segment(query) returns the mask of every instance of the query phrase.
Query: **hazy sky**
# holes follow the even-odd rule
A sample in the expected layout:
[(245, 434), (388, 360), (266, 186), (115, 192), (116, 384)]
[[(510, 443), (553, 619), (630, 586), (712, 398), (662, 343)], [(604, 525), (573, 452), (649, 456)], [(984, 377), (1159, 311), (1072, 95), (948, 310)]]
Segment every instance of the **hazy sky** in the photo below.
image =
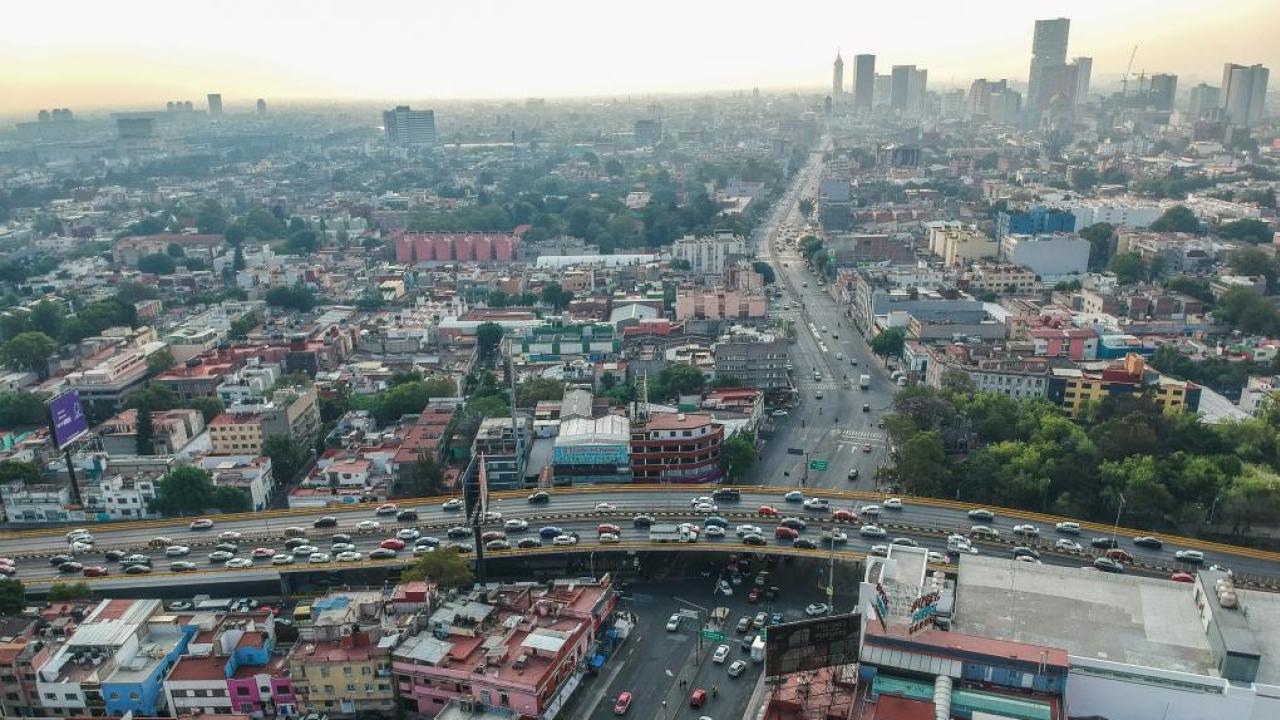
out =
[(838, 47), (846, 59), (846, 82), (851, 80), (851, 55), (873, 52), (883, 73), (893, 63), (928, 67), (930, 87), (984, 77), (1026, 80), (1034, 19), (1064, 16), (1072, 19), (1069, 54), (1094, 56), (1094, 78), (1122, 73), (1134, 44), (1140, 45), (1133, 69), (1181, 74), (1180, 91), (1201, 79), (1217, 84), (1224, 61), (1280, 67), (1280, 0), (914, 0), (910, 2), (798, 0), (649, 0), (625, 3), (596, 0), (373, 0), (365, 2), (322, 0), (63, 0), (4, 3), (0, 16), (0, 113), (48, 107), (155, 107), (170, 99), (189, 99), (201, 106), (206, 92), (222, 92), (228, 112), (247, 109), (255, 99), (390, 99), (423, 103), (434, 99), (585, 95), (621, 95), (673, 91), (829, 86), (832, 60)]

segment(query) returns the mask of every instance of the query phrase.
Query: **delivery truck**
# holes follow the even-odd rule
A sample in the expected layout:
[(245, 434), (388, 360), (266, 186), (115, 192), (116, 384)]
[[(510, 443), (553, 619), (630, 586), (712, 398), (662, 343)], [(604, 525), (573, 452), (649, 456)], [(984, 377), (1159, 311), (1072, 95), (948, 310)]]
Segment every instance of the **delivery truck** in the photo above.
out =
[(669, 542), (692, 543), (697, 541), (697, 531), (687, 524), (655, 524), (650, 526), (649, 533), (650, 542), (664, 543)]
[(861, 389), (865, 390), (868, 389), (871, 381), (871, 378), (869, 374), (861, 374), (859, 382)]

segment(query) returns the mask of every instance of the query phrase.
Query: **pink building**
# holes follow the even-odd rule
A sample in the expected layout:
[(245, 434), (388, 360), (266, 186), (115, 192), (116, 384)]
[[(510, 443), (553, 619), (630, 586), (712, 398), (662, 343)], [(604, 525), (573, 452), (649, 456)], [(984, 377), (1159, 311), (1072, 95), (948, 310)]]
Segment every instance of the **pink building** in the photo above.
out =
[(722, 292), (683, 292), (677, 297), (675, 309), (677, 321), (691, 318), (704, 319), (738, 318), (743, 319), (765, 317), (767, 310), (767, 300), (765, 295), (754, 293), (742, 293), (734, 291)]
[(409, 264), (432, 262), (511, 262), (515, 255), (515, 249), (519, 242), (519, 236), (501, 233), (454, 233), (446, 232), (412, 233), (404, 232), (394, 236), (397, 262)]
[(244, 713), (260, 717), (286, 717), (298, 714), (298, 703), (285, 658), (270, 654), (274, 644), (274, 627), (269, 616), (263, 612), (246, 615), (229, 615), (218, 619), (216, 627), (200, 630), (188, 645), (188, 652), (175, 663), (164, 682), (164, 690), (170, 709), (177, 715)]
[(1029, 330), (1028, 334), (1034, 343), (1035, 355), (1051, 357), (1066, 357), (1074, 361), (1084, 361), (1097, 359), (1098, 335), (1094, 330), (1083, 328), (1074, 328), (1040, 327)]
[(446, 603), (431, 614), (426, 631), (403, 642), (392, 654), (392, 668), (399, 697), (419, 713), (433, 718), (452, 698), (472, 699), (483, 705), (507, 709), (519, 716), (537, 717), (566, 700), (576, 686), (575, 670), (590, 652), (594, 636), (605, 619), (611, 614), (616, 598), (606, 577), (597, 585), (558, 585), (550, 590), (540, 585), (512, 585), (499, 588), (495, 605), (463, 601)]

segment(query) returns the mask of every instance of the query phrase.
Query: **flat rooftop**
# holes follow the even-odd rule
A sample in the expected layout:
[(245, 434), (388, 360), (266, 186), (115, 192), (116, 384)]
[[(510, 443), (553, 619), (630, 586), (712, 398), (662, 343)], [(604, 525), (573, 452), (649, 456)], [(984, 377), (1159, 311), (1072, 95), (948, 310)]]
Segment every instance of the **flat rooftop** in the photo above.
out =
[(1194, 584), (1049, 565), (1038, 565), (980, 556), (961, 557), (953, 627), (956, 632), (1064, 649), (1069, 655), (1216, 677), (1216, 664), (1194, 602)]
[(1237, 589), (1240, 610), (1224, 612), (1238, 612), (1242, 610), (1248, 613), (1245, 617), (1254, 641), (1262, 653), (1255, 682), (1273, 685), (1280, 685), (1280, 594), (1253, 590), (1241, 590)]

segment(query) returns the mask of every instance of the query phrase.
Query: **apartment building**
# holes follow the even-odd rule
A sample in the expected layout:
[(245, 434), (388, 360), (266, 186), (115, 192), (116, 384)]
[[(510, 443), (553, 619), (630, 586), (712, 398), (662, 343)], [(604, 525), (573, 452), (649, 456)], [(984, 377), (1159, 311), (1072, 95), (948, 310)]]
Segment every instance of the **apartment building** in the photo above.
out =
[(1062, 407), (1070, 417), (1077, 418), (1087, 403), (1099, 401), (1112, 396), (1142, 396), (1154, 402), (1168, 413), (1185, 411), (1194, 412), (1198, 409), (1201, 391), (1198, 385), (1165, 376), (1147, 366), (1141, 355), (1130, 353), (1119, 361), (1088, 363), (1076, 368), (1057, 368), (1052, 371), (1046, 394), (1049, 400)]
[(632, 476), (637, 483), (699, 483), (716, 481), (723, 475), (719, 463), (722, 443), (724, 439), (724, 429), (713, 421), (711, 415), (703, 413), (683, 413), (655, 412), (633, 423), (631, 437)]
[(702, 275), (722, 275), (728, 265), (740, 258), (746, 257), (748, 253), (746, 239), (729, 231), (717, 231), (712, 236), (706, 237), (686, 236), (673, 242), (670, 256), (674, 260), (682, 260), (689, 263), (691, 272)]
[(925, 223), (927, 230), (930, 253), (941, 259), (947, 267), (959, 267), (975, 260), (995, 257), (999, 251), (999, 243), (975, 226), (953, 221), (938, 221)]

